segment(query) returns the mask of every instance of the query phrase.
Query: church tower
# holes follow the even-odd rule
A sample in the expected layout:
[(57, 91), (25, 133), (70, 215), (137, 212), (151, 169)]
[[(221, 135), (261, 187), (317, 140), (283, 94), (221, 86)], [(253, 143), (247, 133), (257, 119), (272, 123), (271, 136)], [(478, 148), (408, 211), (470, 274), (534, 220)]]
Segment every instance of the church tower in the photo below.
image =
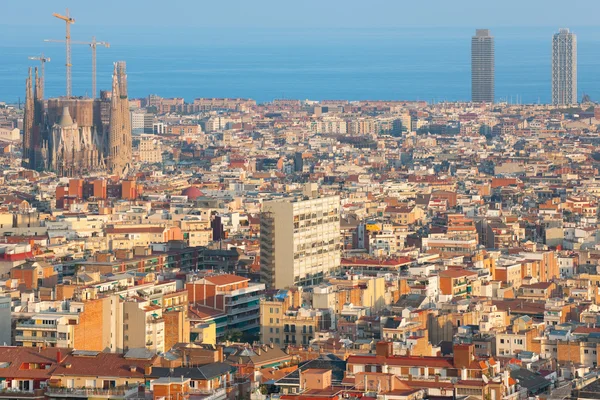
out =
[(127, 95), (127, 82), (126, 77), (125, 62), (121, 61), (115, 63), (113, 75), (112, 90), (110, 113), (110, 128), (108, 150), (108, 165), (111, 173), (122, 176), (126, 175), (129, 169), (132, 156), (132, 146), (131, 125), (128, 96)]

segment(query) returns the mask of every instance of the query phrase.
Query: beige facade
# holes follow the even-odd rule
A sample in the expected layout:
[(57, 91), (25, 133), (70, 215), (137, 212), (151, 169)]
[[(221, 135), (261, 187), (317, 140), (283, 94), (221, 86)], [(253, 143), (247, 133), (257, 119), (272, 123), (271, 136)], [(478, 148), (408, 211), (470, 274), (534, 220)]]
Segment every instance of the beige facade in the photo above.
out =
[(125, 302), (123, 306), (124, 336), (124, 349), (141, 348), (146, 348), (156, 353), (165, 351), (165, 324), (161, 307), (153, 304), (147, 300), (134, 300)]
[(151, 138), (145, 137), (140, 140), (138, 151), (139, 151), (139, 158), (140, 162), (145, 163), (162, 163), (162, 153), (161, 144), (159, 140)]
[(261, 218), (261, 278), (269, 288), (282, 288), (314, 284), (319, 282), (339, 268), (340, 264), (340, 219), (339, 214), (340, 200), (339, 196), (333, 196), (306, 200), (294, 201), (290, 199), (264, 202)]

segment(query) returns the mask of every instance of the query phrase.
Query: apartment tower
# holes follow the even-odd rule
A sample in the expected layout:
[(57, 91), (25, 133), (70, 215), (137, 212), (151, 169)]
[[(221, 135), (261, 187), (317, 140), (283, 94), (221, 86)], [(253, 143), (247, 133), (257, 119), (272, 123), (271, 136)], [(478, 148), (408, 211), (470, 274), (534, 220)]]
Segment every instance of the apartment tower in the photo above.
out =
[(472, 79), (472, 101), (478, 103), (484, 102), (489, 103), (494, 103), (495, 87), (494, 81), (495, 77), (494, 54), (494, 38), (490, 34), (489, 29), (476, 29), (476, 35), (472, 37), (471, 49)]
[(576, 35), (572, 33), (567, 28), (559, 29), (559, 33), (554, 34), (552, 44), (552, 105), (569, 105), (577, 103), (577, 46)]
[(260, 253), (261, 279), (267, 287), (279, 289), (291, 287), (317, 284), (325, 278), (338, 270), (340, 265), (340, 221), (339, 214), (340, 200), (339, 196), (305, 199), (286, 199), (264, 202), (261, 217)]

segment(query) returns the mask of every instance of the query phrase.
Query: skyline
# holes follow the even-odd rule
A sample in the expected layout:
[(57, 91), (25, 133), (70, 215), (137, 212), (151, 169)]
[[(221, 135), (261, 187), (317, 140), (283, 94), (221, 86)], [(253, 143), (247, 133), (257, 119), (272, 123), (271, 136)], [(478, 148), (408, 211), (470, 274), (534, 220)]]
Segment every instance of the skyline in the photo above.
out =
[[(470, 66), (465, 54), (472, 32), (477, 29), (490, 29), (497, 39), (496, 92), (495, 101), (520, 97), (527, 103), (550, 102), (550, 89), (542, 89), (551, 78), (551, 37), (557, 30), (567, 26), (581, 38), (581, 92), (596, 98), (600, 97), (600, 84), (594, 80), (594, 72), (600, 65), (596, 55), (600, 40), (600, 28), (580, 26), (591, 21), (579, 18), (572, 22), (572, 7), (556, 18), (542, 18), (533, 1), (520, 9), (519, 18), (502, 19), (502, 15), (515, 1), (476, 7), (477, 2), (463, 1), (458, 8), (434, 0), (437, 10), (448, 10), (440, 24), (433, 18), (419, 18), (422, 6), (379, 2), (364, 13), (355, 12), (362, 5), (355, 1), (345, 2), (349, 6), (333, 9), (334, 0), (321, 7), (308, 22), (299, 17), (316, 2), (309, 1), (300, 5), (276, 7), (272, 1), (252, 2), (252, 12), (242, 13), (247, 4), (234, 1), (225, 19), (215, 24), (218, 19), (195, 16), (194, 25), (187, 14), (194, 14), (198, 6), (190, 3), (189, 10), (175, 26), (168, 22), (169, 15), (188, 2), (179, 3), (162, 13), (160, 21), (155, 20), (156, 7), (141, 10), (126, 28), (121, 22), (126, 12), (116, 13), (113, 19), (105, 16), (117, 3), (111, 0), (101, 7), (68, 1), (60, 4), (35, 0), (27, 4), (33, 7), (21, 30), (8, 23), (0, 26), (0, 34), (8, 34), (9, 39), (0, 48), (4, 47), (5, 60), (0, 51), (0, 86), (6, 88), (0, 94), (1, 100), (16, 101), (21, 95), (12, 78), (20, 70), (37, 64), (19, 59), (44, 53), (54, 59), (47, 67), (47, 82), (52, 96), (61, 95), (56, 77), (65, 71), (61, 46), (43, 42), (44, 39), (60, 39), (64, 34), (62, 24), (52, 18), (51, 12), (64, 12), (64, 6), (71, 6), (71, 13), (76, 22), (72, 28), (72, 40), (89, 41), (93, 35), (111, 43), (112, 49), (98, 56), (98, 88), (106, 87), (109, 82), (110, 66), (115, 57), (130, 62), (132, 67), (132, 96), (143, 97), (153, 93), (170, 97), (248, 97), (264, 102), (280, 97), (321, 99), (346, 98), (353, 100), (382, 98), (468, 101)], [(89, 48), (73, 46), (73, 76), (76, 95), (89, 95)], [(384, 18), (373, 24), (371, 18), (378, 3), (390, 12), (404, 6), (404, 12), (415, 10), (410, 19), (391, 27)], [(278, 22), (261, 23), (267, 15), (291, 18), (288, 11), (297, 9), (295, 17), (299, 23), (290, 23), (285, 30)], [(224, 11), (213, 4), (205, 4), (201, 16), (217, 16)], [(379, 51), (372, 65), (361, 65), (360, 55)], [(352, 15), (360, 14), (364, 23), (350, 27), (352, 19), (342, 18), (350, 10)], [(338, 23), (319, 24), (324, 15), (336, 15), (335, 20), (343, 19), (346, 25)], [(10, 4), (0, 21), (18, 12), (21, 5)], [(438, 85), (422, 92), (410, 87), (410, 82), (423, 86)], [(133, 0), (124, 5), (125, 12), (140, 3)], [(581, 1), (591, 11), (600, 6), (588, 1)], [(352, 91), (339, 89), (358, 84), (365, 87)], [(536, 10), (534, 22), (523, 17)], [(286, 78), (271, 87), (270, 79)], [(19, 55), (19, 50), (26, 47), (29, 54)], [(529, 54), (525, 47), (534, 49), (535, 57)], [(526, 22), (530, 25), (522, 29), (516, 26)], [(148, 28), (149, 22), (163, 29)], [(211, 87), (211, 80), (218, 82), (219, 87)], [(499, 27), (510, 20), (511, 27)]]
[[(346, 98), (353, 100), (385, 98), (436, 101), (467, 101), (470, 97), (470, 44), (473, 31), (455, 27), (448, 35), (448, 29), (427, 29), (395, 30), (390, 34), (368, 43), (350, 35), (345, 42), (334, 46), (327, 43), (282, 45), (275, 40), (252, 45), (198, 45), (176, 47), (157, 45), (152, 48), (142, 46), (116, 45), (111, 39), (111, 48), (98, 53), (98, 89), (109, 87), (112, 62), (121, 58), (130, 64), (130, 82), (132, 97), (144, 97), (152, 93), (168, 97), (183, 97), (189, 100), (196, 97), (248, 97), (263, 102), (282, 97), (316, 99)], [(492, 33), (496, 38), (496, 100), (518, 96), (526, 103), (550, 103), (551, 53), (551, 39), (557, 29), (548, 29), (549, 35), (530, 35), (536, 28), (520, 30), (495, 28)], [(64, 91), (64, 44), (43, 43), (41, 35), (34, 46), (7, 47), (0, 54), (0, 85), (4, 90), (0, 97), (3, 101), (16, 101), (23, 93), (23, 83), (13, 78), (23, 73), (27, 67), (40, 65), (26, 58), (43, 52), (54, 60), (46, 66), (48, 93), (52, 96), (62, 95)], [(600, 98), (600, 91), (595, 72), (600, 65), (594, 35), (582, 34), (580, 28), (571, 29), (579, 38), (579, 89), (593, 98)], [(73, 67), (74, 95), (85, 95), (91, 92), (91, 55), (87, 46), (73, 46)], [(82, 26), (74, 25), (73, 40), (86, 39), (77, 32)], [(64, 29), (58, 20), (54, 30)], [(49, 37), (60, 37), (58, 32)]]

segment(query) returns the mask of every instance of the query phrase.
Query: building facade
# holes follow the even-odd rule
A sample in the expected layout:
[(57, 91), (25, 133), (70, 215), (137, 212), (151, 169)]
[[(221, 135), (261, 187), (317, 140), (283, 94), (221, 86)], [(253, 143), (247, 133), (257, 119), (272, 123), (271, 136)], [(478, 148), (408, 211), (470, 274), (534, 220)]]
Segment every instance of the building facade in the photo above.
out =
[(577, 44), (576, 35), (572, 33), (568, 29), (562, 28), (558, 33), (553, 36), (552, 47), (552, 105), (569, 105), (577, 103)]
[(325, 277), (338, 270), (340, 265), (340, 219), (339, 214), (340, 200), (339, 196), (333, 196), (304, 200), (295, 200), (289, 199), (264, 202), (261, 217), (261, 235), (260, 239), (261, 255), (261, 280), (270, 288), (283, 288), (308, 285), (319, 283)]

